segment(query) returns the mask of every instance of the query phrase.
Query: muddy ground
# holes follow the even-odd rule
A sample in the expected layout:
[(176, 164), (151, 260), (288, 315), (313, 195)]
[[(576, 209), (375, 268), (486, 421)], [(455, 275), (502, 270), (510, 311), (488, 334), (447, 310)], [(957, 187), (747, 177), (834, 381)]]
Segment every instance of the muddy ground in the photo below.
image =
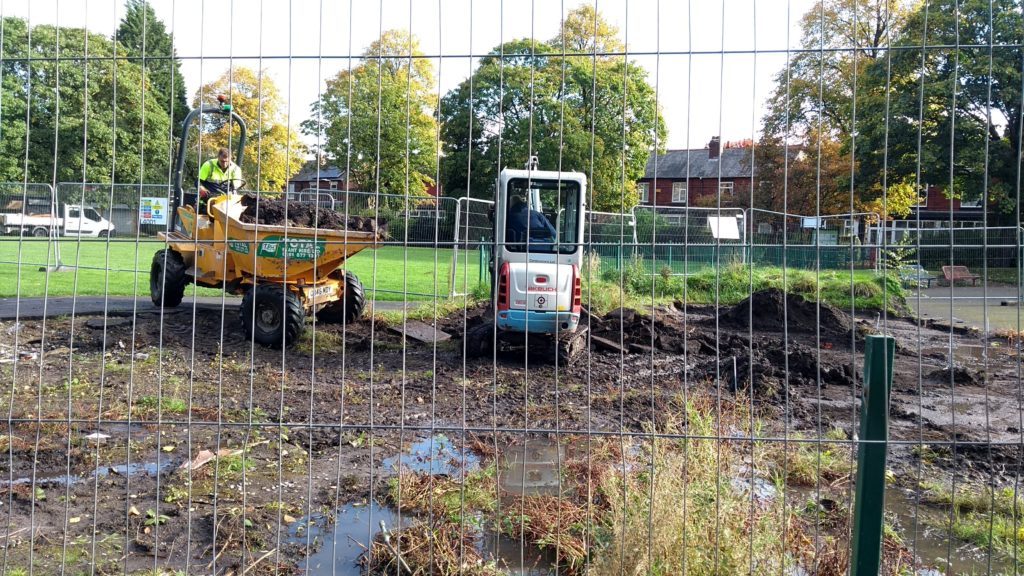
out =
[[(0, 324), (0, 414), (11, 415), (0, 436), (0, 536), (6, 568), (34, 565), (38, 573), (51, 573), (63, 558), (68, 565), (95, 564), (101, 573), (167, 567), (194, 573), (237, 574), (256, 563), (248, 574), (298, 570), (306, 553), (289, 527), (300, 517), (329, 517), (341, 504), (373, 500), (396, 467), (386, 464), (412, 442), (444, 432), (485, 448), (529, 433), (583, 439), (588, 434), (642, 433), (675, 416), (687, 394), (739, 395), (772, 425), (764, 436), (817, 438), (836, 428), (852, 439), (857, 427), (865, 334), (888, 333), (896, 338), (889, 467), (899, 482), (911, 486), (924, 470), (975, 482), (1012, 487), (1021, 459), (1019, 353), (1015, 343), (963, 330), (873, 314), (856, 320), (828, 308), (821, 317), (812, 304), (787, 301), (790, 323), (783, 332), (780, 295), (767, 295), (749, 307), (663, 306), (647, 313), (624, 310), (589, 319), (595, 335), (613, 344), (596, 346), (571, 366), (556, 365), (545, 351), (500, 351), (496, 359), (462, 361), (459, 338), (434, 345), (402, 340), (380, 320), (367, 319), (345, 327), (320, 324), (298, 347), (282, 352), (254, 346), (244, 338), (236, 309), (198, 315), (185, 308), (127, 318), (64, 318)], [(440, 320), (437, 325), (453, 332), (479, 321), (477, 309)], [(187, 466), (205, 451), (223, 456), (199, 466)], [(927, 464), (919, 459), (921, 442), (932, 446)], [(754, 329), (742, 321), (754, 314)]]

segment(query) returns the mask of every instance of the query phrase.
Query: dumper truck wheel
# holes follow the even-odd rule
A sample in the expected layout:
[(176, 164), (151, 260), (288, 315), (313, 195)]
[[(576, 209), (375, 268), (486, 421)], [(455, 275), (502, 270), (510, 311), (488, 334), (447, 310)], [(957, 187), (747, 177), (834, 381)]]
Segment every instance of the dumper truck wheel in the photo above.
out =
[(32, 230), (32, 237), (49, 237), (49, 232), (48, 228), (38, 227)]
[(363, 286), (358, 278), (354, 273), (346, 271), (344, 282), (344, 293), (342, 298), (325, 306), (317, 315), (318, 320), (327, 323), (351, 323), (361, 317), (365, 307), (365, 295)]
[(246, 333), (261, 345), (277, 348), (290, 345), (297, 341), (304, 329), (305, 310), (298, 296), (283, 286), (271, 284), (256, 285), (243, 296), (240, 310), (241, 320)]
[(181, 255), (173, 250), (160, 250), (155, 253), (152, 261), (150, 278), (151, 300), (157, 307), (176, 307), (181, 303), (188, 281), (185, 264)]

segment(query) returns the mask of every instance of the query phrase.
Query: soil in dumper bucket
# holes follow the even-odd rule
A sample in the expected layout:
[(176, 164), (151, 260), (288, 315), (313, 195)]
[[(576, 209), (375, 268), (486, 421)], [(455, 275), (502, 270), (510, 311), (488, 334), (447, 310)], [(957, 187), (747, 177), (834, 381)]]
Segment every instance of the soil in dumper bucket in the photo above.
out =
[(848, 335), (854, 330), (854, 321), (848, 314), (825, 302), (817, 303), (805, 300), (802, 296), (787, 293), (775, 288), (756, 292), (742, 302), (728, 309), (718, 317), (721, 325), (737, 329), (750, 329), (761, 331), (783, 332), (788, 326), (788, 332), (815, 333), (819, 326), (822, 333), (835, 336)]
[(293, 200), (257, 198), (255, 194), (245, 194), (240, 201), (245, 208), (239, 218), (244, 224), (283, 225), (310, 228), (362, 231), (375, 233), (382, 238), (386, 233), (386, 223), (380, 223), (374, 218), (355, 216), (349, 217), (347, 223), (343, 216), (334, 210), (320, 206), (314, 203), (301, 202)]

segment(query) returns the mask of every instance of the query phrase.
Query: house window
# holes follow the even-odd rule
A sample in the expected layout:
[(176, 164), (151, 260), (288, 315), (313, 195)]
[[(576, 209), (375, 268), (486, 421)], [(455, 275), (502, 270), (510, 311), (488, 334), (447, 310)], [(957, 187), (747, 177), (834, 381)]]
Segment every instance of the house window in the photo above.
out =
[(982, 198), (978, 197), (978, 198), (967, 200), (969, 199), (963, 199), (961, 202), (961, 208), (982, 208)]
[(687, 203), (687, 186), (686, 182), (673, 182), (672, 187), (672, 203), (680, 203), (684, 204)]
[(294, 182), (289, 182), (288, 187), (288, 191), (290, 194), (294, 194), (296, 186)]
[(329, 184), (329, 189), (332, 190), (337, 190), (338, 188), (338, 181), (334, 180), (331, 180)]
[(928, 204), (928, 188), (926, 184), (925, 188), (920, 195), (916, 204), (912, 204), (909, 208), (927, 208)]
[(720, 182), (719, 187), (719, 192), (721, 196), (732, 196), (734, 193), (734, 182)]
[(640, 196), (640, 203), (649, 203), (649, 183), (645, 182), (639, 182), (638, 185), (638, 189)]

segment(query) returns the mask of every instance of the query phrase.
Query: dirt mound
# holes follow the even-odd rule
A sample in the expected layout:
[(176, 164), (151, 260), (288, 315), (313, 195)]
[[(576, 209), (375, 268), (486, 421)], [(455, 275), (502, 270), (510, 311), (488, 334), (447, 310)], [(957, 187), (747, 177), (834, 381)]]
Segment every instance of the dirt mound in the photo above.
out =
[(815, 333), (819, 326), (822, 333), (832, 336), (849, 335), (854, 329), (854, 321), (849, 315), (829, 304), (811, 302), (798, 295), (788, 294), (778, 289), (768, 289), (753, 293), (749, 298), (719, 314), (719, 323), (723, 326), (739, 329), (750, 329), (764, 331), (782, 332), (788, 326), (788, 332)]
[(942, 383), (948, 383), (952, 379), (954, 384), (967, 386), (965, 385), (975, 386), (979, 385), (984, 377), (983, 372), (973, 372), (967, 368), (962, 366), (957, 365), (952, 367), (947, 367), (932, 371), (926, 376), (931, 380)]
[(315, 204), (283, 199), (259, 199), (253, 194), (245, 194), (240, 201), (245, 208), (239, 218), (243, 223), (269, 225), (283, 225), (312, 228), (363, 231), (384, 234), (386, 227), (382, 222), (379, 226), (376, 219), (353, 216), (346, 221), (342, 215), (335, 211)]
[(653, 309), (653, 317), (650, 310), (642, 312), (626, 308), (620, 308), (606, 314), (602, 317), (584, 315), (579, 323), (583, 326), (590, 325), (592, 345), (597, 349), (615, 352), (649, 353), (654, 350), (677, 354), (700, 349), (701, 343), (686, 341), (683, 312), (673, 306), (658, 306)]

